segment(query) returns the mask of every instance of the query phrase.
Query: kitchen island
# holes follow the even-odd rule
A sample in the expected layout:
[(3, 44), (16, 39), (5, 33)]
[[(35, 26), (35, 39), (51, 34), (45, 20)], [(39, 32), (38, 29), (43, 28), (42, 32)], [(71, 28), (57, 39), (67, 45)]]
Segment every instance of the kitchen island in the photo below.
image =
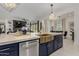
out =
[[(0, 37), (0, 56), (45, 56), (49, 55), (63, 46), (63, 34), (61, 33), (54, 33), (48, 32), (50, 33), (32, 33), (24, 35), (16, 35), (12, 33), (7, 35), (5, 34), (1, 34)], [(44, 42), (43, 38), (42, 40), (40, 36), (45, 35), (49, 35), (47, 34), (51, 35), (51, 38), (48, 40), (47, 38)], [(45, 36), (48, 38), (49, 38), (49, 36)]]

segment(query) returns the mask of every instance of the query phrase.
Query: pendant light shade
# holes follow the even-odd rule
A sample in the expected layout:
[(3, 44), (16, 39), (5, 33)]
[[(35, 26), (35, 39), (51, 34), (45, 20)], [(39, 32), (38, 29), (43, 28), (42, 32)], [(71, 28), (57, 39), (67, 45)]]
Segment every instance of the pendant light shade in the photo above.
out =
[(51, 9), (51, 14), (49, 16), (49, 20), (56, 20), (56, 17), (53, 12), (53, 4), (50, 5)]
[(54, 14), (52, 12), (49, 16), (49, 20), (56, 20), (56, 18)]

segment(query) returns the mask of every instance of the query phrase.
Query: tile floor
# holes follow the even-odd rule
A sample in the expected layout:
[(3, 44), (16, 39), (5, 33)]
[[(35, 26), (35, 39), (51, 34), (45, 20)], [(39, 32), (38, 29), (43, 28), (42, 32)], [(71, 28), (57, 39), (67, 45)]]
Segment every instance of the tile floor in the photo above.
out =
[(79, 47), (75, 46), (73, 41), (70, 39), (64, 39), (63, 42), (63, 47), (58, 50), (50, 55), (51, 56), (79, 56)]

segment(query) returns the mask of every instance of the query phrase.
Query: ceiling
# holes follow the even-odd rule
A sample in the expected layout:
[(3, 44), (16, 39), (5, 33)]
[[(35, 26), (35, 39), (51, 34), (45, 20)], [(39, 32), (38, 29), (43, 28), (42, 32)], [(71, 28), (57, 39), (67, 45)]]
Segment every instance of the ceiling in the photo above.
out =
[[(6, 10), (6, 9), (1, 6), (0, 7), (0, 18), (3, 17), (10, 17), (23, 18), (31, 20), (38, 20), (42, 19), (50, 14), (51, 9), (50, 8), (50, 3), (22, 3), (18, 4), (16, 8), (12, 11), (10, 12)], [(79, 6), (79, 4), (74, 3), (76, 4), (70, 3), (71, 4), (67, 3), (54, 3), (54, 5), (53, 9), (54, 13), (58, 13), (56, 12), (63, 10), (64, 8), (68, 8), (74, 6)]]

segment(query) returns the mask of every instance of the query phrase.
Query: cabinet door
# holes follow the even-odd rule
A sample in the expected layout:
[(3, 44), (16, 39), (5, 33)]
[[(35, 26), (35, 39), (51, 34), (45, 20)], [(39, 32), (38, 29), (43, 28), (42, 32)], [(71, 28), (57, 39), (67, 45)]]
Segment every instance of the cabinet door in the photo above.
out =
[(54, 42), (54, 51), (57, 50), (57, 43), (58, 45), (57, 40), (55, 37)]
[(48, 52), (47, 43), (42, 43), (44, 44), (40, 44), (39, 47), (39, 55), (42, 56), (47, 56), (48, 54)]
[(0, 46), (0, 56), (18, 56), (19, 54), (18, 50), (19, 52), (19, 44), (17, 43), (14, 44), (11, 44)]
[(48, 55), (49, 55), (54, 51), (54, 47), (53, 40), (49, 42), (47, 46), (48, 48)]
[(58, 46), (57, 44), (58, 48), (61, 48), (63, 45), (63, 37), (64, 36), (60, 35), (58, 37), (57, 43), (58, 41)]
[(61, 35), (56, 35), (54, 38), (54, 50), (56, 50), (62, 47), (63, 45), (63, 36)]

